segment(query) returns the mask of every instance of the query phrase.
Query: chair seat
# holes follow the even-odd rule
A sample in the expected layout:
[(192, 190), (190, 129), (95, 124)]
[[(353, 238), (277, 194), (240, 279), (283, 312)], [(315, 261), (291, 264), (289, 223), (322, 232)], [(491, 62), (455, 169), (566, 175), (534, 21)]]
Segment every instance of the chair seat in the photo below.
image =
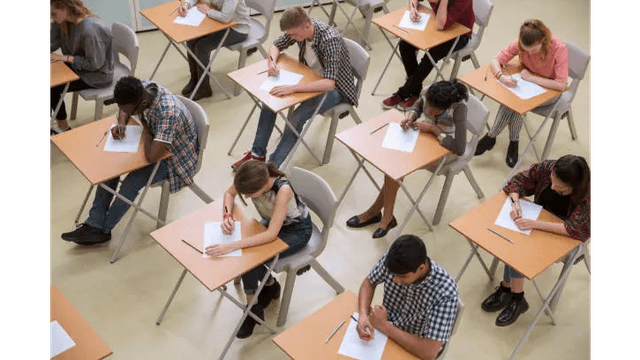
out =
[(453, 52), (451, 56), (453, 59), (457, 56), (462, 57), (469, 55), (472, 53), (479, 47), (480, 43), (480, 37), (475, 34), (472, 34), (471, 37), (466, 45), (462, 48)]
[(279, 259), (274, 269), (276, 273), (285, 271), (291, 268), (295, 269), (303, 266), (307, 264), (315, 258), (312, 254), (318, 249), (321, 244), (321, 232), (313, 222), (313, 229), (311, 237), (307, 245), (302, 249), (296, 253), (284, 258)]
[[(555, 117), (555, 112), (552, 114), (551, 112), (556, 103), (554, 103), (538, 107), (530, 111), (540, 116), (547, 117), (545, 116)], [(569, 101), (564, 101), (565, 95), (566, 94), (562, 94), (558, 100), (558, 106), (556, 110), (562, 114), (568, 110)]]
[(251, 20), (249, 24), (250, 30), (247, 39), (241, 42), (228, 46), (227, 48), (234, 51), (238, 51), (244, 48), (251, 48), (261, 44), (264, 41), (262, 41), (266, 34), (266, 30), (263, 24), (258, 21), (254, 19), (249, 19)]
[(129, 69), (122, 65), (116, 62), (114, 69), (114, 74), (112, 83), (107, 87), (91, 89), (87, 89), (79, 91), (79, 95), (85, 100), (94, 100), (98, 101), (103, 99), (112, 98), (115, 85), (120, 78), (126, 76), (132, 75)]
[(328, 109), (324, 112), (321, 114), (324, 116), (333, 116), (334, 113), (341, 114), (345, 112), (349, 112), (351, 109), (351, 105), (348, 103), (340, 103)]

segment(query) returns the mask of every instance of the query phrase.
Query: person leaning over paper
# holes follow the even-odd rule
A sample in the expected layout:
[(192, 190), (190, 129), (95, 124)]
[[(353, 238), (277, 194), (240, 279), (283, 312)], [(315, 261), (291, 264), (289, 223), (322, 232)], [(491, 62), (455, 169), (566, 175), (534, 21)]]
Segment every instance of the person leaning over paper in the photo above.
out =
[[(590, 238), (590, 169), (585, 159), (580, 156), (566, 155), (556, 160), (548, 160), (531, 165), (528, 169), (518, 173), (507, 183), (503, 190), (514, 200), (510, 214), (521, 230), (537, 229), (571, 237), (584, 242)], [(524, 297), (524, 276), (505, 264), (503, 280), (495, 292), (485, 299), (481, 305), (482, 309), (489, 312), (502, 311), (496, 319), (496, 326), (506, 326), (515, 322), (520, 314), (528, 310), (528, 304)], [(519, 204), (519, 197), (534, 195), (534, 202), (553, 214), (562, 219), (565, 223), (555, 223), (521, 218), (521, 212)]]
[[(423, 359), (434, 359), (444, 349), (453, 329), (457, 312), (458, 295), (456, 283), (447, 271), (429, 258), (423, 240), (413, 235), (401, 235), (371, 270), (361, 285), (358, 296), (359, 319), (357, 329), (359, 337), (363, 340), (370, 340), (374, 327), (385, 334), (409, 352)], [(380, 283), (384, 283), (383, 305), (370, 306), (376, 288)]]

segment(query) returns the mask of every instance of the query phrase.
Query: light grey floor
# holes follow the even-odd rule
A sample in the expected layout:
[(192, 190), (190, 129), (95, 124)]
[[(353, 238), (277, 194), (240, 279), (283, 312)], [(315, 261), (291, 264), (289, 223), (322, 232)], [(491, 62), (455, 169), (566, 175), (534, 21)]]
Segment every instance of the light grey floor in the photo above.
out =
[[(51, 284), (57, 286), (78, 309), (114, 352), (110, 359), (194, 359), (217, 358), (240, 314), (236, 307), (216, 293), (212, 294), (190, 275), (186, 277), (161, 326), (154, 322), (183, 268), (148, 235), (156, 224), (141, 214), (135, 221), (120, 258), (115, 264), (108, 264), (116, 243), (92, 247), (80, 247), (61, 240), (60, 234), (71, 229), (73, 220), (88, 186), (87, 181), (55, 147), (51, 145), (51, 184), (50, 263)], [(459, 283), (459, 292), (467, 307), (448, 354), (450, 359), (504, 359), (511, 354), (541, 304), (531, 283), (524, 284), (531, 309), (512, 325), (503, 329), (494, 325), (496, 315), (483, 312), (479, 305), (498, 283), (490, 283), (479, 264), (474, 260)], [(489, 62), (505, 45), (516, 39), (520, 25), (525, 19), (538, 18), (544, 21), (555, 35), (590, 53), (590, 2), (585, 0), (494, 0), (495, 8), (477, 55), (481, 64)], [(557, 325), (553, 326), (544, 315), (519, 354), (519, 359), (585, 359), (590, 357), (590, 276), (581, 263), (572, 271), (556, 313)], [(368, 207), (375, 197), (375, 189), (365, 176), (359, 175), (338, 210), (327, 248), (318, 260), (348, 289), (357, 293), (361, 281), (394, 239), (390, 237), (375, 240), (370, 237), (374, 227), (358, 230), (346, 229), (345, 220)], [(203, 166), (195, 181), (213, 197), (220, 198), (233, 179), (230, 164), (250, 148), (257, 121), (254, 117), (230, 157), (227, 150), (253, 103), (245, 93), (230, 100), (217, 92), (213, 97), (199, 102), (209, 114), (211, 129)], [(424, 238), (430, 257), (455, 276), (468, 253), (468, 243), (447, 224), (481, 202), (463, 175), (455, 180), (440, 225), (431, 233), (415, 214), (404, 231)], [(391, 49), (375, 25), (371, 31), (371, 64), (357, 111), (363, 121), (382, 113), (380, 102), (398, 87), (405, 74), (399, 61), (394, 60), (375, 96), (370, 93)], [(560, 125), (550, 157), (555, 158), (570, 153), (583, 156), (590, 162), (590, 75), (588, 71), (572, 104), (579, 138), (572, 142), (566, 122)], [(312, 270), (297, 280), (287, 323), (277, 331), (283, 331), (300, 321), (335, 297), (335, 292)], [(320, 167), (303, 147), (297, 151), (292, 164), (312, 170), (326, 179), (338, 195), (344, 188), (356, 164), (346, 148), (336, 141), (330, 163)], [(505, 130), (492, 151), (472, 160), (470, 166), (484, 193), (489, 196), (497, 191), (509, 172), (504, 160), (508, 139)], [(234, 341), (226, 359), (287, 359), (286, 355), (271, 341), (274, 336), (257, 327), (251, 339)], [(147, 79), (166, 44), (165, 37), (157, 31), (139, 33), (140, 53), (136, 76)], [(187, 63), (171, 48), (153, 80), (178, 93), (188, 79)], [(188, 190), (171, 197), (168, 219), (175, 220), (203, 206), (202, 202)], [(231, 92), (233, 84), (225, 75), (237, 67), (237, 53), (222, 51), (214, 65), (217, 79)], [(325, 142), (329, 121), (318, 116), (306, 138), (314, 150), (320, 152)], [(422, 211), (432, 218), (443, 180), (438, 178), (421, 204)], [(556, 264), (536, 279), (543, 292), (549, 291), (561, 269)], [(80, 101), (79, 116), (70, 126), (76, 127), (93, 120), (93, 104)], [(429, 175), (419, 172), (406, 178), (407, 187), (416, 195)], [(399, 193), (394, 214), (402, 221), (411, 204)], [(152, 189), (145, 200), (145, 209), (157, 209), (160, 192)], [(267, 322), (274, 327), (278, 306), (272, 305), (266, 311)], [(277, 13), (265, 48), (280, 33)], [(492, 123), (497, 109), (496, 102), (486, 99)], [(537, 128), (543, 118), (532, 115), (528, 120), (532, 129)], [(338, 132), (354, 125), (349, 117), (339, 123)], [(116, 238), (124, 229), (128, 214), (112, 233)], [(391, 10), (406, 6), (405, 0), (391, 0)], [(472, 64), (464, 63), (459, 74), (472, 70)], [(525, 165), (536, 161), (531, 154), (524, 159)], [(247, 63), (259, 61), (261, 56), (255, 53)], [(106, 108), (105, 116), (114, 114), (115, 106)], [(241, 293), (241, 288), (230, 287), (231, 294)], [(382, 293), (379, 289), (374, 300), (381, 303)], [(274, 134), (270, 144), (271, 150), (278, 140)], [(324, 15), (314, 9), (314, 14), (325, 21)], [(363, 21), (358, 15), (356, 23), (362, 29)], [(383, 175), (373, 172), (380, 182)], [(435, 79), (432, 73), (425, 83)], [(351, 29), (346, 36), (354, 37)]]

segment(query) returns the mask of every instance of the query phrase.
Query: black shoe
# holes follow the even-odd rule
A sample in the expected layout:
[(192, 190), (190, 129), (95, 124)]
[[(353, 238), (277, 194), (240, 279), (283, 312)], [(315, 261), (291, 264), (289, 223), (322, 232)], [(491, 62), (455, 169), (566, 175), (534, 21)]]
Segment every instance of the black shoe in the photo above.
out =
[(248, 57), (252, 55), (253, 54), (258, 51), (258, 48), (256, 47), (252, 47), (254, 48), (251, 48), (247, 50), (247, 54), (246, 56)]
[(359, 228), (372, 224), (376, 223), (381, 221), (382, 217), (381, 213), (378, 214), (365, 221), (361, 223), (358, 219), (358, 216), (354, 216), (347, 220), (346, 225), (349, 227), (355, 228)]
[(496, 143), (496, 139), (492, 138), (487, 135), (484, 136), (484, 137), (480, 139), (476, 148), (474, 155), (480, 155), (487, 151), (492, 149)]
[[(252, 335), (253, 331), (256, 321), (248, 314), (241, 326), (236, 335), (237, 338), (243, 339), (248, 337)], [(264, 312), (263, 307), (258, 304), (252, 305), (251, 312), (264, 321)]]
[(101, 230), (99, 233), (91, 235), (87, 235), (87, 236), (74, 241), (76, 244), (81, 245), (93, 245), (103, 243), (108, 241), (111, 240), (111, 233), (103, 233)]
[(51, 136), (59, 134), (63, 132), (70, 131), (71, 129), (70, 125), (67, 129), (63, 130), (60, 129), (56, 127), (57, 128), (53, 128), (53, 126), (50, 130), (50, 134)]
[(307, 265), (301, 268), (296, 271), (296, 275), (300, 276), (311, 269), (311, 266), (309, 265)]
[(510, 168), (514, 167), (518, 160), (518, 145), (519, 141), (510, 141), (507, 152), (506, 159), (506, 163)]
[(493, 312), (501, 310), (508, 304), (512, 297), (511, 289), (501, 286), (497, 287), (495, 292), (485, 299), (481, 304), (482, 310), (489, 312)]
[(506, 307), (499, 315), (496, 320), (496, 326), (507, 326), (511, 324), (516, 321), (520, 314), (524, 313), (528, 310), (529, 306), (525, 298), (523, 297), (519, 300), (513, 299), (513, 297)]
[(386, 229), (382, 229), (380, 226), (373, 234), (372, 237), (375, 238), (385, 237), (389, 230), (390, 230), (397, 226), (397, 222), (395, 218), (393, 216), (392, 220)]
[(202, 82), (198, 88), (193, 96), (192, 100), (195, 101), (208, 97), (211, 97), (213, 93), (209, 82), (209, 76), (205, 76)]
[(82, 223), (73, 231), (61, 234), (61, 237), (63, 240), (75, 242), (82, 239), (87, 238), (101, 234), (103, 234), (101, 229), (93, 227), (85, 223)]
[(264, 309), (269, 305), (272, 300), (277, 300), (280, 296), (281, 285), (275, 279), (273, 284), (269, 286), (265, 285), (259, 295), (258, 294), (258, 299), (257, 303)]

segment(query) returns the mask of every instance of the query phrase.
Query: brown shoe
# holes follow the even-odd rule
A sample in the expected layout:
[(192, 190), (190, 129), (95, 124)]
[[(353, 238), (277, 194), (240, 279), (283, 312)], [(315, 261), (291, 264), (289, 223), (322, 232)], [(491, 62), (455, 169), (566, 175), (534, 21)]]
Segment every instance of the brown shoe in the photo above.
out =
[(246, 162), (253, 159), (254, 160), (263, 161), (263, 163), (266, 159), (266, 157), (257, 157), (253, 155), (251, 151), (247, 151), (241, 159), (233, 163), (231, 166), (234, 171), (237, 171), (240, 166)]

